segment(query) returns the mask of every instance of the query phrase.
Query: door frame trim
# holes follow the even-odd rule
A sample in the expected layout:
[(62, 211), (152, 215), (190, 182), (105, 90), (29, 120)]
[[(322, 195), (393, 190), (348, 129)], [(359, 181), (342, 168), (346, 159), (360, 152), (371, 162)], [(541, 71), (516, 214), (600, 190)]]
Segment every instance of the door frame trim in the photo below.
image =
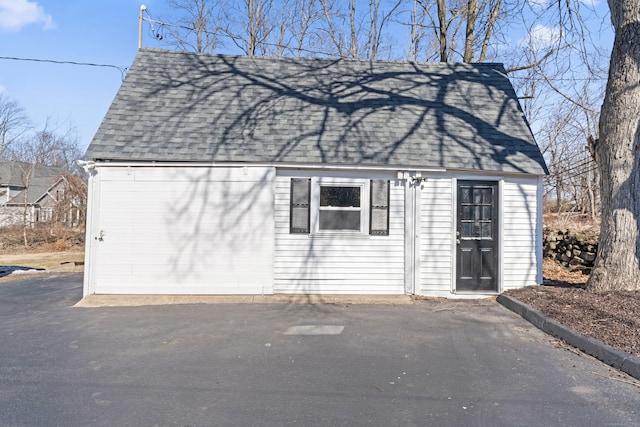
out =
[(417, 295), (419, 290), (420, 272), (420, 246), (421, 196), (421, 181), (415, 181), (415, 172), (404, 172), (403, 180), (405, 192), (404, 211), (405, 228), (404, 235), (405, 242), (404, 246), (405, 250), (405, 295)]
[[(503, 217), (503, 199), (504, 177), (494, 176), (487, 176), (461, 175), (452, 178), (452, 184), (451, 188), (452, 196), (452, 221), (451, 274), (451, 293), (458, 295), (477, 295), (481, 294), (490, 295), (500, 295), (503, 291), (504, 254), (503, 251), (504, 246), (503, 241), (504, 232), (503, 228), (504, 224)], [(456, 238), (458, 215), (458, 183), (461, 181), (494, 182), (497, 184), (498, 231), (499, 234), (497, 243), (498, 245), (497, 279), (496, 290), (492, 291), (481, 290), (475, 291), (457, 291), (457, 247)]]
[(96, 228), (99, 223), (100, 185), (101, 176), (98, 169), (91, 169), (87, 186), (88, 189), (85, 222), (85, 255), (83, 285), (83, 297), (90, 295), (95, 293), (96, 286), (95, 279), (95, 268), (97, 264), (97, 242), (94, 238), (97, 234)]

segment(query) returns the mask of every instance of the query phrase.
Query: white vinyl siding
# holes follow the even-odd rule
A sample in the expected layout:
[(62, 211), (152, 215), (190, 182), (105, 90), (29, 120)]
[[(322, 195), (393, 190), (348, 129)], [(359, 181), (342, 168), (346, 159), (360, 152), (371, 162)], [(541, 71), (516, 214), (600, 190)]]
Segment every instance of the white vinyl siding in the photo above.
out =
[[(456, 179), (500, 181), (499, 209), (500, 233), (500, 291), (535, 284), (541, 280), (541, 235), (540, 201), (541, 181), (539, 177), (506, 177), (448, 173), (430, 174), (418, 184), (398, 178), (398, 172), (312, 169), (302, 170), (257, 166), (247, 167), (109, 166), (98, 166), (90, 181), (90, 213), (87, 230), (87, 268), (85, 276), (85, 294), (262, 294), (279, 293), (302, 294), (403, 294), (407, 292), (428, 296), (463, 297), (451, 292), (455, 287), (455, 187)], [(318, 230), (319, 187), (325, 185), (358, 186), (361, 190), (362, 223), (360, 232)], [(371, 180), (389, 181), (389, 235), (369, 234)], [(291, 178), (310, 179), (309, 234), (291, 233)]]
[(537, 249), (541, 244), (542, 231), (538, 229), (540, 209), (537, 194), (537, 178), (531, 179), (512, 179), (504, 181), (502, 199), (502, 234), (503, 248), (502, 252), (503, 278), (503, 285), (502, 290), (506, 290), (536, 284), (537, 280), (538, 264), (543, 261), (537, 257)]
[[(540, 211), (538, 204), (538, 178), (503, 178), (502, 192), (499, 198), (500, 239), (501, 243), (499, 266), (502, 270), (501, 277), (501, 291), (536, 284), (539, 278), (541, 233), (539, 217)], [(419, 286), (415, 293), (424, 295), (443, 296), (451, 295), (451, 290), (455, 288), (455, 217), (454, 182), (453, 177), (431, 177), (422, 183), (420, 198)], [(465, 176), (465, 179), (487, 179), (481, 176)]]
[(97, 169), (97, 194), (94, 207), (97, 211), (92, 219), (91, 244), (95, 253), (91, 267), (93, 293), (112, 294), (249, 294), (271, 293), (272, 284), (273, 234), (273, 181), (275, 174), (273, 168), (184, 168), (172, 167), (150, 168), (106, 168)]
[[(274, 271), (274, 293), (343, 294), (404, 294), (404, 188), (401, 182), (394, 179), (395, 175), (378, 176), (374, 179), (390, 179), (390, 231), (388, 236), (372, 236), (368, 234), (368, 226), (363, 233), (330, 232), (312, 233), (308, 235), (290, 233), (290, 187), (292, 171), (279, 172), (275, 184), (275, 248)], [(321, 178), (322, 172), (315, 174), (310, 171), (307, 175), (301, 174), (295, 176), (312, 178), (312, 188), (320, 182), (336, 181), (357, 182), (361, 183), (363, 189), (368, 189), (370, 176), (366, 175), (342, 177), (333, 174), (328, 178)], [(366, 211), (363, 217), (368, 218), (368, 190), (360, 204)]]
[(416, 290), (416, 294), (427, 295), (441, 295), (450, 293), (452, 288), (453, 240), (454, 236), (453, 221), (454, 217), (453, 206), (452, 179), (448, 177), (430, 177), (422, 182), (420, 193), (420, 219), (418, 225), (420, 238), (419, 253), (419, 282)]

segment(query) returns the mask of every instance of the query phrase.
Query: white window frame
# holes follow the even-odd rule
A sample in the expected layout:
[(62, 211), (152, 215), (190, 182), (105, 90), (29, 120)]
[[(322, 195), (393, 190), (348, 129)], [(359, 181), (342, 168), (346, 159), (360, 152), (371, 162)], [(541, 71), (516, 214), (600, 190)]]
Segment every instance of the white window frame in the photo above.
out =
[[(321, 235), (369, 235), (369, 209), (370, 211), (369, 179), (352, 179), (323, 177), (312, 179), (311, 185), (311, 206), (312, 234)], [(320, 190), (322, 186), (327, 187), (356, 187), (360, 189), (360, 208), (345, 208), (320, 207)], [(360, 230), (321, 230), (319, 218), (321, 210), (347, 210), (360, 211)]]

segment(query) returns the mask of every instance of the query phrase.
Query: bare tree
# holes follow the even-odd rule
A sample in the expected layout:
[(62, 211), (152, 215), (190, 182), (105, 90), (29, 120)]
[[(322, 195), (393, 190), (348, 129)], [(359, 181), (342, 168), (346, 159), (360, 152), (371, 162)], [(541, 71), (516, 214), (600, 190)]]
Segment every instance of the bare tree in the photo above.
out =
[(291, 17), (291, 26), (290, 30), (295, 41), (295, 46), (291, 50), (296, 56), (300, 57), (304, 55), (306, 51), (312, 51), (314, 40), (320, 39), (314, 30), (317, 24), (323, 18), (323, 12), (320, 0), (295, 0), (293, 7), (295, 11)]
[(58, 127), (51, 125), (48, 119), (42, 130), (35, 133), (30, 138), (26, 138), (16, 145), (13, 151), (13, 158), (20, 161), (33, 164), (43, 165), (63, 168), (71, 172), (76, 168), (75, 161), (82, 156), (82, 151), (80, 148), (75, 131), (72, 126), (68, 126), (65, 130), (60, 131)]
[(474, 56), (475, 32), (476, 21), (478, 14), (478, 0), (468, 0), (467, 3), (466, 22), (465, 45), (463, 57), (463, 62), (473, 62)]
[(399, 9), (402, 4), (401, 0), (383, 4), (381, 0), (369, 0), (368, 8), (364, 10), (356, 0), (349, 0), (348, 7), (344, 8), (344, 4), (334, 0), (320, 0), (323, 13), (322, 24), (318, 30), (325, 36), (328, 41), (325, 45), (331, 47), (327, 54), (343, 58), (362, 59), (376, 59), (382, 52), (391, 50), (391, 43), (383, 42), (386, 28), (399, 13)]
[(500, 14), (502, 4), (502, 0), (495, 0), (487, 2), (487, 5), (489, 12), (485, 25), (485, 29), (484, 36), (481, 47), (480, 52), (479, 58), (479, 62), (483, 62), (486, 60), (488, 48), (489, 48), (491, 40), (494, 34), (494, 30), (496, 26), (497, 21)]
[(294, 5), (295, 13), (292, 15), (291, 28), (296, 44), (294, 51), (296, 56), (301, 57), (305, 51), (313, 49), (313, 40), (319, 38), (313, 31), (316, 25), (323, 18), (323, 12), (320, 0), (295, 0)]
[(394, 4), (390, 4), (390, 7), (388, 11), (381, 9), (381, 0), (369, 0), (369, 27), (367, 33), (366, 56), (369, 59), (377, 59), (381, 51), (382, 39), (385, 29), (391, 20), (392, 20), (397, 16), (399, 9), (402, 4), (402, 0), (398, 0)]
[(275, 45), (269, 41), (271, 34), (275, 27), (272, 12), (273, 0), (243, 0), (230, 7), (225, 10), (225, 21), (224, 32), (229, 39), (246, 55), (251, 56), (265, 56), (270, 50), (270, 45)]
[(175, 25), (165, 27), (169, 30), (169, 43), (173, 45), (177, 48), (184, 51), (192, 51), (200, 53), (212, 53), (221, 43), (220, 39), (221, 23), (220, 13), (224, 6), (222, 0), (168, 0), (168, 4), (174, 12), (172, 19)]
[[(414, 9), (412, 13), (412, 26), (411, 47), (415, 49), (415, 40), (424, 38), (426, 34), (418, 28), (431, 30), (434, 37), (432, 44), (436, 46), (435, 56), (428, 50), (424, 52), (426, 59), (437, 58), (440, 62), (455, 61), (473, 62), (478, 57), (481, 63), (486, 60), (489, 47), (494, 36), (497, 23), (501, 16), (506, 18), (507, 14), (501, 15), (502, 0), (414, 0)], [(458, 45), (464, 45), (463, 52), (458, 51)], [(415, 52), (412, 57), (418, 57)], [(464, 25), (464, 31), (460, 31)], [(425, 20), (427, 16), (429, 20)]]
[(293, 19), (293, 14), (296, 10), (291, 8), (292, 4), (292, 0), (283, 0), (279, 11), (274, 11), (274, 26), (275, 30), (274, 33), (277, 38), (275, 41), (274, 46), (267, 46), (272, 48), (275, 47), (274, 55), (278, 57), (283, 57), (286, 49), (291, 49), (290, 44), (291, 38), (290, 31), (292, 27)]
[(437, 0), (437, 5), (438, 25), (437, 30), (438, 34), (439, 46), (440, 62), (447, 62), (448, 58), (448, 33), (449, 23), (447, 19), (447, 7), (446, 0)]
[(595, 147), (595, 156), (600, 172), (600, 181), (602, 192), (602, 215), (598, 255), (587, 285), (589, 289), (596, 291), (621, 290), (640, 290), (640, 99), (640, 13), (640, 3), (636, 0), (609, 0), (611, 19), (615, 34), (614, 44), (611, 55), (607, 87), (599, 124), (599, 139)]
[(344, 20), (344, 11), (339, 8), (339, 3), (335, 0), (320, 0), (322, 6), (324, 26), (321, 28), (321, 32), (327, 37), (332, 48), (328, 53), (333, 54), (341, 58), (346, 58), (354, 51), (348, 47), (343, 34), (342, 33), (338, 22)]
[(63, 224), (67, 227), (75, 227), (83, 224), (86, 218), (87, 202), (87, 184), (81, 176), (72, 174), (65, 174), (60, 177), (65, 183), (63, 191), (59, 192), (53, 210), (53, 218), (55, 222)]
[[(42, 178), (39, 174), (42, 167), (49, 166), (56, 167), (68, 171), (70, 175), (75, 167), (75, 160), (79, 158), (81, 154), (75, 135), (71, 127), (64, 133), (60, 133), (47, 122), (43, 129), (30, 137), (21, 139), (19, 143), (13, 146), (11, 152), (12, 158), (20, 169), (20, 177), (24, 189), (22, 193), (22, 225), (24, 246), (28, 246), (28, 229), (32, 227), (35, 217), (34, 206), (32, 200), (32, 184), (38, 179)], [(61, 179), (64, 174), (60, 174)]]
[(29, 120), (23, 108), (16, 102), (8, 99), (0, 93), (0, 161), (8, 160), (13, 145), (22, 137), (29, 127)]

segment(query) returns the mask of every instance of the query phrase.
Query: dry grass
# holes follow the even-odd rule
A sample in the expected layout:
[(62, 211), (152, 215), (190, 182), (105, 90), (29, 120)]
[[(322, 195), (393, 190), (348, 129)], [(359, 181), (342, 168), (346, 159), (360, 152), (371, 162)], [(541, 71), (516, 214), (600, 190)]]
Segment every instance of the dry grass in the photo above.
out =
[(31, 228), (26, 228), (27, 236), (27, 245), (25, 245), (24, 238), (24, 231), (22, 226), (1, 227), (0, 231), (0, 255), (5, 254), (44, 252), (73, 251), (82, 251), (84, 247), (84, 228), (70, 228), (55, 224), (51, 224), (43, 223)]
[(543, 276), (545, 284), (566, 284), (584, 286), (589, 278), (589, 275), (583, 274), (581, 270), (575, 271), (561, 265), (556, 261), (546, 257), (543, 261)]
[(10, 254), (0, 254), (0, 266), (16, 266), (40, 269), (44, 269), (51, 270), (60, 268), (62, 264), (68, 263), (72, 263), (78, 266), (84, 264), (84, 251), (78, 249), (70, 251), (42, 252)]
[(560, 214), (554, 213), (545, 213), (543, 216), (543, 227), (558, 230), (568, 230), (583, 234), (593, 234), (598, 235), (600, 227), (600, 217), (593, 219), (590, 216), (572, 213), (564, 213)]
[(28, 246), (24, 245), (23, 227), (18, 226), (0, 228), (0, 266), (17, 266), (37, 269), (81, 271), (84, 260), (84, 229), (73, 229), (54, 224), (40, 224), (35, 227), (27, 229), (27, 236)]

